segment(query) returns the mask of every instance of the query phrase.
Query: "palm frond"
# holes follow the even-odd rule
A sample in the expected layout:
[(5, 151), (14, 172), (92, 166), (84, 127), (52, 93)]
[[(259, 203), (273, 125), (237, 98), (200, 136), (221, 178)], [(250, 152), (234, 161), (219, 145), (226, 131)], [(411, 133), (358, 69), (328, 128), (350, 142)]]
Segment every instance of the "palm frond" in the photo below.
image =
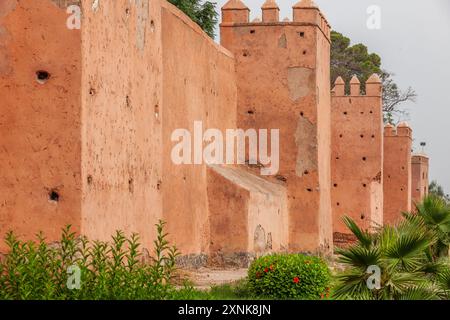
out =
[(367, 232), (360, 229), (358, 225), (354, 222), (354, 220), (347, 216), (344, 216), (342, 219), (343, 222), (347, 227), (354, 235), (357, 239), (360, 244), (365, 247), (368, 248), (372, 245), (372, 236)]
[(418, 287), (413, 287), (409, 288), (398, 296), (396, 300), (438, 300), (439, 296), (437, 292), (431, 288), (424, 286), (416, 286)]

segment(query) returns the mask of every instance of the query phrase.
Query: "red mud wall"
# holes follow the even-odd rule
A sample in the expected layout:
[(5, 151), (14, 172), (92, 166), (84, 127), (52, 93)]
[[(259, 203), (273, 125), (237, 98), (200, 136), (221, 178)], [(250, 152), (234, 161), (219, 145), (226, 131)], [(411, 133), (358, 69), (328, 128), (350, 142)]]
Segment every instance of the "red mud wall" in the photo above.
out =
[(335, 243), (343, 241), (350, 232), (342, 222), (342, 216), (349, 216), (360, 226), (365, 229), (378, 224), (382, 224), (383, 200), (382, 172), (383, 166), (383, 135), (381, 89), (381, 84), (369, 84), (365, 86), (377, 86), (378, 90), (375, 95), (360, 95), (359, 83), (352, 85), (355, 89), (350, 96), (344, 95), (344, 83), (340, 77), (332, 97), (332, 155), (331, 159), (332, 177), (332, 192), (333, 230)]
[[(9, 230), (14, 230), (22, 239), (31, 239), (39, 231), (43, 231), (50, 242), (58, 238), (62, 227), (70, 222), (77, 231), (80, 227), (81, 185), (80, 177), (81, 147), (80, 120), (81, 102), (80, 98), (81, 82), (81, 36), (79, 30), (69, 30), (66, 26), (67, 15), (64, 7), (58, 7), (59, 1), (39, 0), (0, 0), (0, 238)], [(45, 71), (49, 73), (50, 78), (39, 83), (37, 77), (36, 71)], [(0, 240), (0, 252), (4, 247), (4, 243)]]
[(163, 112), (162, 79), (161, 8), (158, 1), (149, 2), (144, 0), (133, 1), (120, 0), (116, 1), (100, 1), (98, 7), (93, 7), (92, 1), (83, 1), (83, 52), (82, 99), (83, 103), (82, 124), (82, 181), (83, 185), (82, 232), (89, 237), (106, 240), (118, 229), (140, 233), (145, 246), (149, 246), (154, 235), (154, 225), (162, 216), (162, 193), (158, 182), (162, 179), (162, 137), (161, 112)]
[[(85, 20), (83, 38), (83, 142), (83, 232), (92, 237), (105, 239), (117, 229), (140, 232), (145, 246), (149, 246), (154, 235), (154, 225), (158, 219), (165, 219), (170, 238), (184, 254), (207, 252), (209, 245), (209, 230), (206, 165), (175, 165), (171, 159), (172, 147), (177, 143), (171, 141), (172, 130), (185, 128), (193, 132), (194, 121), (202, 121), (204, 130), (211, 127), (220, 129), (235, 128), (236, 90), (234, 76), (234, 65), (232, 55), (216, 44), (179, 10), (164, 1), (139, 1), (131, 2), (123, 0), (111, 2), (99, 1), (99, 7), (94, 10), (90, 4), (84, 7)], [(110, 32), (110, 25), (116, 25), (114, 33)]]
[(383, 177), (384, 199), (384, 216), (383, 220), (384, 224), (394, 224), (400, 220), (402, 211), (410, 211), (411, 207), (411, 158), (412, 130), (404, 123), (398, 126), (396, 130), (393, 126), (387, 125), (384, 130), (384, 172)]
[[(17, 1), (9, 0), (0, 2), (0, 91), (2, 99), (0, 118), (1, 141), (0, 156), (1, 182), (0, 233), (13, 229), (28, 238), (41, 229), (53, 241), (64, 225), (70, 223), (90, 238), (106, 240), (118, 229), (129, 232), (140, 232), (145, 247), (150, 246), (155, 234), (154, 225), (158, 219), (166, 220), (171, 238), (184, 254), (206, 252), (209, 248), (209, 231), (206, 165), (173, 165), (170, 157), (173, 144), (171, 134), (174, 129), (183, 128), (192, 129), (194, 120), (202, 121), (204, 129), (215, 128), (223, 130), (236, 127), (236, 88), (233, 56), (216, 44), (181, 12), (165, 1), (67, 1), (31, 0)], [(83, 23), (81, 30), (69, 30), (66, 26), (67, 17), (66, 6), (73, 3), (82, 4)], [(49, 71), (51, 78), (43, 84), (36, 82), (37, 70)], [(59, 201), (48, 201), (53, 190)]]
[[(175, 165), (171, 159), (171, 149), (177, 143), (170, 140), (173, 130), (181, 128), (188, 129), (194, 142), (194, 121), (202, 121), (203, 132), (209, 128), (219, 129), (225, 138), (225, 130), (236, 128), (236, 87), (234, 61), (231, 53), (216, 44), (191, 21), (171, 5), (167, 4), (162, 10), (163, 92), (162, 118), (163, 134), (163, 174), (162, 185), (164, 218), (168, 223), (168, 231), (171, 237), (184, 254), (208, 252), (210, 244), (210, 227), (208, 215), (207, 183), (208, 175), (206, 165)], [(194, 151), (194, 143), (191, 150)]]

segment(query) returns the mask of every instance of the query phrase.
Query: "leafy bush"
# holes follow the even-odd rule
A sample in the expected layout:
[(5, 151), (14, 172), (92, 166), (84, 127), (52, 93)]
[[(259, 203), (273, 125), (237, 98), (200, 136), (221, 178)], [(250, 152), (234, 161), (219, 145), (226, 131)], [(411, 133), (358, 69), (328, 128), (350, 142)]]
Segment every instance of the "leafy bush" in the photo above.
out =
[(329, 291), (330, 273), (327, 264), (321, 259), (317, 257), (298, 254), (275, 254), (262, 257), (253, 261), (248, 272), (248, 278), (250, 290), (254, 295), (277, 299), (314, 299), (323, 298), (329, 295)]
[[(37, 242), (18, 240), (12, 232), (8, 233), (6, 237), (6, 242), (9, 248), (8, 253), (0, 263), (0, 299), (156, 299), (167, 299), (177, 294), (170, 282), (175, 268), (175, 260), (178, 254), (176, 247), (169, 246), (164, 231), (164, 222), (160, 221), (157, 225), (158, 236), (154, 243), (154, 256), (151, 263), (144, 263), (140, 248), (139, 235), (133, 234), (128, 238), (119, 230), (112, 238), (112, 242), (90, 241), (84, 237), (76, 237), (68, 225), (63, 231), (60, 242), (50, 246), (46, 243), (45, 238), (40, 234)], [(70, 288), (72, 274), (69, 270), (79, 267), (80, 277), (79, 288)]]

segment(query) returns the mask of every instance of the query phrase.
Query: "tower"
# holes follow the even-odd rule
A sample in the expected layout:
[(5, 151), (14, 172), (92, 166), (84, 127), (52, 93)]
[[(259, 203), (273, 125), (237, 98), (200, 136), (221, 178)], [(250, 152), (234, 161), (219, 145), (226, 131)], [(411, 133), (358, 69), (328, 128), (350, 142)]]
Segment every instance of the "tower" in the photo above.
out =
[(276, 177), (268, 178), (283, 184), (287, 188), (289, 220), (289, 250), (294, 251), (315, 251), (319, 249), (327, 251), (331, 249), (330, 160), (330, 28), (327, 21), (316, 5), (311, 0), (303, 0), (293, 6), (293, 21), (279, 21), (278, 7), (274, 1), (266, 1), (263, 6), (262, 22), (249, 22), (249, 9), (239, 0), (229, 0), (222, 9), (223, 19), (220, 26), (221, 34), (221, 44), (235, 54), (236, 63), (238, 98), (238, 127), (245, 129), (280, 129), (280, 169)]
[(394, 224), (401, 219), (401, 213), (407, 211), (411, 211), (411, 159), (412, 131), (406, 122), (402, 122), (397, 127), (387, 124), (384, 129), (384, 171), (383, 178), (384, 204), (383, 208), (384, 214), (383, 220), (385, 224)]
[(412, 201), (411, 206), (412, 210), (414, 210), (417, 203), (421, 202), (428, 193), (429, 181), (428, 177), (429, 167), (429, 159), (427, 155), (423, 154), (413, 154), (411, 161), (411, 173), (412, 177), (411, 194)]
[(342, 221), (342, 216), (349, 216), (361, 227), (365, 229), (382, 224), (383, 198), (382, 172), (383, 168), (383, 124), (381, 88), (381, 80), (375, 73), (366, 82), (366, 94), (361, 94), (359, 79), (355, 75), (350, 82), (350, 95), (345, 95), (345, 83), (341, 77), (337, 77), (332, 94), (331, 121), (332, 150), (331, 161), (331, 191), (333, 219), (333, 236), (335, 244), (344, 243), (351, 240), (350, 232)]

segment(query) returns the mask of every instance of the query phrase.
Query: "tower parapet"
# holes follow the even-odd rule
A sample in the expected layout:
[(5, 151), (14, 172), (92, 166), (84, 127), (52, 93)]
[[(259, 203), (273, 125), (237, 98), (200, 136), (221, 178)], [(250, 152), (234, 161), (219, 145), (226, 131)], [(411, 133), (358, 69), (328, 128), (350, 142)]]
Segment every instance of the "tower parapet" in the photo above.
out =
[(330, 37), (331, 27), (324, 15), (313, 1), (309, 0), (304, 0), (300, 1), (293, 6), (293, 22), (286, 18), (280, 21), (279, 16), (279, 6), (275, 0), (266, 0), (261, 8), (262, 12), (262, 20), (256, 19), (252, 21), (249, 20), (250, 10), (241, 0), (229, 0), (222, 8), (222, 18), (221, 27), (229, 27), (235, 25), (241, 25), (245, 24), (249, 26), (264, 25), (287, 25), (287, 24), (295, 26), (317, 26), (330, 42)]
[[(382, 93), (382, 83), (380, 77), (376, 74), (372, 74), (365, 83), (365, 94), (361, 93), (361, 85), (360, 81), (356, 75), (352, 77), (349, 84), (350, 88), (350, 96), (363, 96), (380, 97), (381, 99)], [(332, 92), (334, 96), (346, 96), (345, 89), (345, 82), (342, 77), (339, 76), (336, 80), (334, 84), (335, 85)]]

